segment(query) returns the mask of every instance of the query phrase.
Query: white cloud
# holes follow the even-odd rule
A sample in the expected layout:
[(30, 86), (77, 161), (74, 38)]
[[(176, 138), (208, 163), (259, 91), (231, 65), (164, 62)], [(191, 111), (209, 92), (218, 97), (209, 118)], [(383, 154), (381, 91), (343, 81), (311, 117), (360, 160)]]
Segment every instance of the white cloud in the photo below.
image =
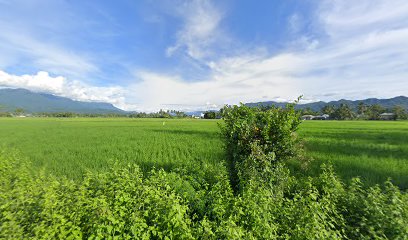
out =
[[(206, 107), (208, 102), (221, 106), (226, 103), (233, 103), (253, 101), (265, 101), (265, 99), (293, 99), (302, 94), (309, 100), (331, 100), (340, 98), (359, 99), (369, 97), (392, 97), (398, 95), (407, 95), (408, 83), (408, 43), (408, 3), (404, 1), (379, 1), (363, 0), (358, 2), (342, 1), (329, 1), (323, 2), (318, 15), (319, 24), (327, 35), (326, 39), (320, 40), (311, 40), (306, 37), (303, 41), (295, 40), (304, 47), (302, 51), (283, 51), (279, 55), (270, 56), (251, 54), (219, 59), (208, 64), (213, 73), (205, 81), (190, 83), (177, 76), (169, 76), (143, 72), (137, 76), (143, 81), (133, 87), (136, 92), (141, 93), (138, 100), (141, 104), (150, 108), (157, 108), (168, 102), (178, 106), (194, 105)], [(217, 24), (211, 24), (212, 27), (204, 27), (202, 35), (198, 34), (200, 27), (193, 31), (182, 31), (187, 37), (179, 37), (180, 41), (188, 46), (190, 40), (197, 36), (203, 36), (205, 40), (208, 33), (216, 31)], [(191, 41), (193, 45), (191, 49), (209, 46), (204, 43)], [(298, 17), (291, 18), (293, 27), (296, 31), (296, 22)]]
[[(318, 39), (302, 36), (293, 42), (301, 47), (290, 50), (282, 49), (279, 54), (269, 55), (255, 51), (249, 53), (209, 60), (208, 58), (217, 48), (213, 46), (226, 38), (220, 29), (220, 23), (224, 15), (208, 1), (196, 0), (181, 6), (180, 13), (184, 20), (184, 27), (177, 33), (177, 42), (166, 50), (169, 56), (178, 51), (183, 51), (191, 57), (210, 68), (210, 74), (206, 79), (196, 82), (187, 81), (180, 76), (157, 73), (152, 70), (139, 71), (135, 75), (136, 83), (121, 87), (97, 87), (59, 77), (54, 78), (45, 73), (34, 75), (14, 76), (0, 71), (0, 85), (6, 86), (23, 87), (40, 91), (46, 91), (80, 100), (105, 101), (127, 110), (154, 111), (161, 109), (174, 109), (189, 110), (217, 108), (227, 103), (252, 102), (270, 100), (293, 100), (302, 94), (306, 96), (306, 101), (345, 98), (354, 99), (370, 97), (392, 97), (398, 95), (408, 95), (408, 43), (408, 2), (401, 0), (390, 1), (386, 0), (336, 1), (323, 1), (318, 12), (316, 22), (324, 37)], [(12, 36), (15, 40), (8, 39), (7, 43), (16, 42), (13, 46), (19, 51), (30, 51), (40, 64), (48, 69), (53, 67), (85, 72), (96, 71), (92, 63), (83, 57), (30, 40), (18, 39)], [(293, 15), (292, 24), (293, 30), (300, 34), (297, 16)]]
[[(322, 7), (319, 18), (324, 30), (328, 34), (328, 38), (323, 45), (313, 51), (304, 53), (305, 60), (304, 69), (298, 73), (302, 80), (309, 83), (309, 87), (304, 89), (309, 93), (316, 94), (316, 89), (327, 92), (331, 91), (342, 92), (344, 96), (356, 89), (371, 92), (374, 96), (387, 97), (403, 94), (407, 95), (408, 84), (406, 80), (408, 76), (406, 64), (408, 60), (408, 45), (406, 41), (408, 37), (408, 3), (404, 1), (379, 1), (363, 0), (358, 2), (342, 1), (325, 1)], [(348, 97), (356, 97), (354, 93)]]
[(179, 16), (184, 20), (184, 26), (177, 34), (177, 41), (174, 45), (167, 48), (166, 52), (167, 56), (171, 56), (176, 51), (184, 49), (189, 56), (195, 59), (200, 59), (208, 56), (209, 54), (210, 46), (221, 39), (221, 34), (218, 30), (219, 24), (223, 17), (220, 11), (212, 5), (210, 1), (202, 0), (192, 0), (194, 1), (185, 2), (179, 7), (178, 12)]
[(349, 34), (361, 34), (370, 31), (374, 28), (379, 31), (384, 30), (403, 27), (403, 28), (407, 27), (408, 21), (407, 15), (408, 9), (408, 2), (404, 0), (366, 0), (356, 1), (326, 0), (321, 5), (321, 10), (320, 17), (326, 31), (330, 36), (337, 37), (343, 36), (347, 38)]
[(182, 77), (162, 75), (150, 72), (140, 72), (137, 77), (142, 80), (129, 88), (137, 95), (137, 102), (149, 111), (165, 107), (168, 105), (184, 110), (219, 108), (226, 104), (255, 101), (264, 96), (271, 98), (277, 95), (282, 94), (293, 99), (300, 95), (297, 84), (290, 75), (293, 67), (297, 60), (293, 55), (282, 55), (278, 57), (269, 59), (255, 59), (251, 57), (223, 59), (221, 62), (211, 64), (215, 73), (206, 81), (194, 82), (186, 82)]
[(46, 72), (41, 71), (34, 75), (24, 75), (20, 76), (9, 74), (0, 70), (0, 87), (23, 88), (38, 92), (44, 92), (81, 101), (95, 101), (112, 103), (116, 106), (124, 108), (127, 106), (124, 96), (124, 88), (116, 86), (110, 87), (100, 87), (92, 86), (76, 81), (70, 81), (61, 76), (53, 77)]

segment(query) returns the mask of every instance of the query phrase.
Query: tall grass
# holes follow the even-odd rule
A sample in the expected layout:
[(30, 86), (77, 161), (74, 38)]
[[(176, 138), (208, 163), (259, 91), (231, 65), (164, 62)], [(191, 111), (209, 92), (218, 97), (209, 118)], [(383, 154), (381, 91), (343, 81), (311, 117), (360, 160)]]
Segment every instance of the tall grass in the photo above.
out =
[[(113, 161), (117, 161), (124, 164), (131, 163), (137, 163), (145, 173), (153, 167), (169, 170), (178, 167), (190, 167), (198, 163), (213, 164), (225, 160), (223, 145), (219, 137), (218, 121), (208, 120), (194, 120), (184, 119), (180, 120), (156, 119), (98, 119), (92, 118), (64, 119), (46, 118), (8, 119), (0, 118), (0, 147), (17, 149), (21, 154), (29, 158), (33, 165), (33, 170), (37, 171), (45, 167), (47, 171), (59, 176), (66, 176), (72, 179), (80, 179), (87, 170), (102, 172), (108, 170)], [(314, 159), (306, 175), (317, 175), (321, 164), (325, 162), (331, 162), (337, 174), (344, 180), (349, 181), (352, 177), (360, 176), (364, 182), (371, 186), (382, 183), (390, 177), (393, 183), (404, 189), (408, 189), (408, 121), (389, 122), (385, 121), (305, 121), (300, 126), (299, 135), (305, 139), (306, 154)], [(291, 169), (297, 172), (305, 171), (299, 166), (294, 164)]]
[(404, 189), (408, 189), (408, 121), (306, 121), (301, 124), (299, 133), (304, 137), (307, 154), (314, 159), (308, 174), (316, 175), (319, 170), (319, 165), (324, 162), (331, 162), (339, 175), (345, 180), (349, 180), (353, 177), (359, 176), (366, 182), (371, 185), (377, 184), (385, 181), (390, 177), (392, 182)]
[(113, 161), (125, 164), (130, 163), (137, 163), (145, 172), (153, 167), (169, 170), (178, 167), (187, 167), (201, 162), (212, 164), (223, 160), (224, 155), (221, 141), (219, 137), (217, 122), (209, 120), (202, 121), (198, 120), (123, 119), (50, 119), (32, 118), (34, 119), (0, 119), (0, 146), (16, 149), (31, 160), (36, 170), (44, 168), (56, 175), (65, 176), (74, 179), (80, 179), (87, 170), (92, 170), (102, 172), (108, 170)]

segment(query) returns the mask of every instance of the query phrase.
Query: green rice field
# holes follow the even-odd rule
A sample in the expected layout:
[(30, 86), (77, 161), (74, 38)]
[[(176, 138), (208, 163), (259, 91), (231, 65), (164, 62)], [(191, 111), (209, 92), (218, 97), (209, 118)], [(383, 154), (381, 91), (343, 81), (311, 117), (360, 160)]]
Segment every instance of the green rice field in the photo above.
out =
[(317, 174), (320, 164), (324, 162), (329, 162), (333, 164), (336, 171), (345, 181), (350, 180), (352, 177), (359, 176), (367, 183), (371, 185), (383, 182), (390, 177), (394, 183), (404, 189), (408, 188), (408, 121), (307, 121), (302, 124), (299, 132), (305, 141), (306, 154), (313, 158), (310, 173)]
[[(105, 171), (115, 162), (121, 164), (136, 163), (146, 170), (156, 167), (168, 170), (180, 167), (193, 168), (198, 164), (215, 165), (224, 161), (225, 157), (217, 120), (167, 119), (135, 119), (81, 118), (62, 119), (44, 118), (2, 118), (0, 122), (0, 147), (7, 151), (12, 150), (27, 158), (32, 162), (34, 170), (44, 169), (55, 175), (76, 179), (81, 178), (86, 171)], [(403, 189), (408, 189), (408, 121), (391, 122), (379, 121), (307, 121), (302, 123), (299, 132), (305, 141), (306, 155), (313, 159), (307, 171), (292, 163), (291, 169), (302, 175), (316, 174), (321, 163), (330, 162), (334, 165), (335, 171), (346, 181), (358, 175), (369, 185), (383, 182), (389, 177)]]

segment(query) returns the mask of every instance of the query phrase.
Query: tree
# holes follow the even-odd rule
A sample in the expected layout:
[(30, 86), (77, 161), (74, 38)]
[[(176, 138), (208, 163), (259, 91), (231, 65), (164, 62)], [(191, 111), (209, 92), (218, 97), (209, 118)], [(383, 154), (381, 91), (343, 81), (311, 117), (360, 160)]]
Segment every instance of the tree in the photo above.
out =
[(359, 102), (357, 109), (357, 113), (360, 115), (365, 115), (367, 111), (368, 107), (367, 105), (362, 102)]
[(179, 118), (183, 118), (187, 116), (184, 112), (180, 111), (175, 111), (176, 117)]
[(160, 110), (158, 113), (159, 117), (158, 115), (158, 118), (170, 118), (170, 116), (169, 111), (165, 111), (161, 109)]
[(301, 112), (302, 114), (303, 115), (318, 115), (318, 113), (314, 111), (309, 107), (308, 107), (304, 109), (303, 108)]
[(336, 108), (332, 115), (332, 118), (338, 120), (350, 120), (354, 118), (355, 116), (354, 112), (352, 110), (348, 104), (344, 104), (343, 102), (337, 109)]
[(19, 116), (22, 116), (20, 115), (24, 114), (25, 110), (24, 112), (24, 109), (20, 108), (18, 108), (15, 110), (15, 114)]
[(401, 106), (397, 105), (392, 108), (392, 112), (396, 115), (396, 119), (408, 119), (408, 115), (405, 108)]
[(336, 108), (332, 105), (328, 105), (324, 106), (321, 110), (321, 112), (324, 114), (332, 115), (334, 113), (335, 109)]
[(215, 119), (216, 117), (216, 113), (212, 111), (208, 111), (204, 113), (204, 119)]
[(374, 105), (369, 106), (367, 112), (367, 116), (369, 120), (379, 120), (380, 118), (380, 114), (381, 114), (386, 110), (382, 106), (378, 104), (374, 104)]

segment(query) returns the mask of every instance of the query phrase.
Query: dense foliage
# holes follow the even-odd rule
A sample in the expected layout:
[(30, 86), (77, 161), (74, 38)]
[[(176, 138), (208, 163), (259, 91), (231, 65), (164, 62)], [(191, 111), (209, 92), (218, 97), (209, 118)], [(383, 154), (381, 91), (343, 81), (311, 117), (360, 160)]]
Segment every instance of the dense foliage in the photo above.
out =
[(212, 111), (206, 111), (204, 114), (204, 119), (216, 119), (217, 115), (217, 113)]
[[(293, 177), (284, 163), (289, 158), (296, 157), (294, 132), (297, 124), (292, 111), (278, 109), (265, 113), (240, 106), (227, 111), (230, 116), (242, 116), (236, 122), (239, 126), (226, 122), (223, 128), (224, 134), (232, 131), (237, 134), (226, 135), (226, 148), (237, 155), (234, 159), (240, 187), (235, 193), (229, 177), (229, 168), (222, 163), (215, 164), (197, 163), (193, 169), (177, 168), (171, 171), (155, 170), (145, 173), (136, 165), (122, 166), (115, 164), (108, 171), (101, 173), (88, 173), (82, 181), (73, 181), (41, 173), (31, 173), (30, 164), (19, 156), (0, 152), (0, 239), (11, 239), (221, 239), (408, 239), (408, 195), (402, 192), (389, 181), (382, 186), (365, 188), (359, 179), (354, 179), (350, 185), (343, 184), (334, 173), (330, 166), (323, 166), (319, 176), (300, 179)], [(237, 150), (234, 144), (241, 144), (245, 141), (248, 145), (245, 151)], [(281, 130), (270, 130), (270, 124)], [(259, 132), (254, 130), (251, 126), (259, 128)], [(245, 116), (252, 120), (245, 122)], [(254, 135), (246, 130), (255, 131)]]
[(17, 108), (14, 112), (3, 112), (0, 105), (0, 117), (19, 117), (23, 116), (36, 117), (41, 117), (64, 118), (77, 118), (81, 117), (92, 118), (185, 118), (190, 117), (181, 111), (173, 110), (161, 110), (157, 112), (152, 112), (148, 113), (142, 112), (134, 112), (112, 113), (89, 113), (67, 112), (36, 112), (30, 113), (21, 108)]
[(381, 114), (386, 113), (392, 113), (393, 115), (388, 120), (404, 120), (408, 119), (408, 114), (406, 110), (403, 106), (397, 105), (390, 108), (386, 108), (378, 104), (367, 105), (361, 102), (355, 108), (345, 103), (341, 103), (338, 107), (331, 105), (326, 105), (319, 110), (321, 111), (314, 111), (310, 108), (306, 108), (301, 110), (302, 115), (314, 115), (327, 114), (331, 117), (328, 119), (339, 120), (352, 120), (356, 119), (363, 120), (382, 120)]
[[(285, 109), (273, 107), (268, 109), (252, 108), (243, 105), (237, 106), (227, 106), (222, 109), (224, 123), (221, 126), (222, 133), (225, 140), (227, 153), (233, 186), (236, 188), (238, 181), (247, 182), (247, 178), (241, 180), (238, 175), (247, 175), (245, 172), (252, 168), (261, 169), (266, 169), (276, 162), (283, 161), (295, 156), (299, 151), (299, 141), (295, 133), (301, 121), (299, 115), (294, 109), (294, 105), (288, 105)], [(248, 161), (252, 161), (251, 154), (256, 151), (266, 153), (265, 162), (259, 161), (248, 165)]]
[(137, 166), (115, 167), (103, 174), (88, 174), (83, 182), (75, 182), (64, 179), (58, 179), (41, 174), (31, 175), (28, 165), (20, 161), (14, 156), (7, 156), (3, 152), (0, 163), (1, 178), (0, 193), (0, 239), (153, 239), (343, 239), (406, 239), (408, 235), (408, 197), (389, 182), (382, 187), (364, 188), (359, 180), (355, 179), (351, 186), (344, 186), (334, 174), (330, 167), (324, 167), (321, 176), (297, 182), (282, 165), (277, 165), (270, 174), (271, 180), (270, 184), (261, 184), (252, 180), (241, 194), (234, 196), (229, 183), (227, 173), (220, 166), (214, 170), (214, 175), (209, 179), (199, 174), (188, 174), (181, 170), (169, 173), (162, 170), (154, 170), (144, 176)]

